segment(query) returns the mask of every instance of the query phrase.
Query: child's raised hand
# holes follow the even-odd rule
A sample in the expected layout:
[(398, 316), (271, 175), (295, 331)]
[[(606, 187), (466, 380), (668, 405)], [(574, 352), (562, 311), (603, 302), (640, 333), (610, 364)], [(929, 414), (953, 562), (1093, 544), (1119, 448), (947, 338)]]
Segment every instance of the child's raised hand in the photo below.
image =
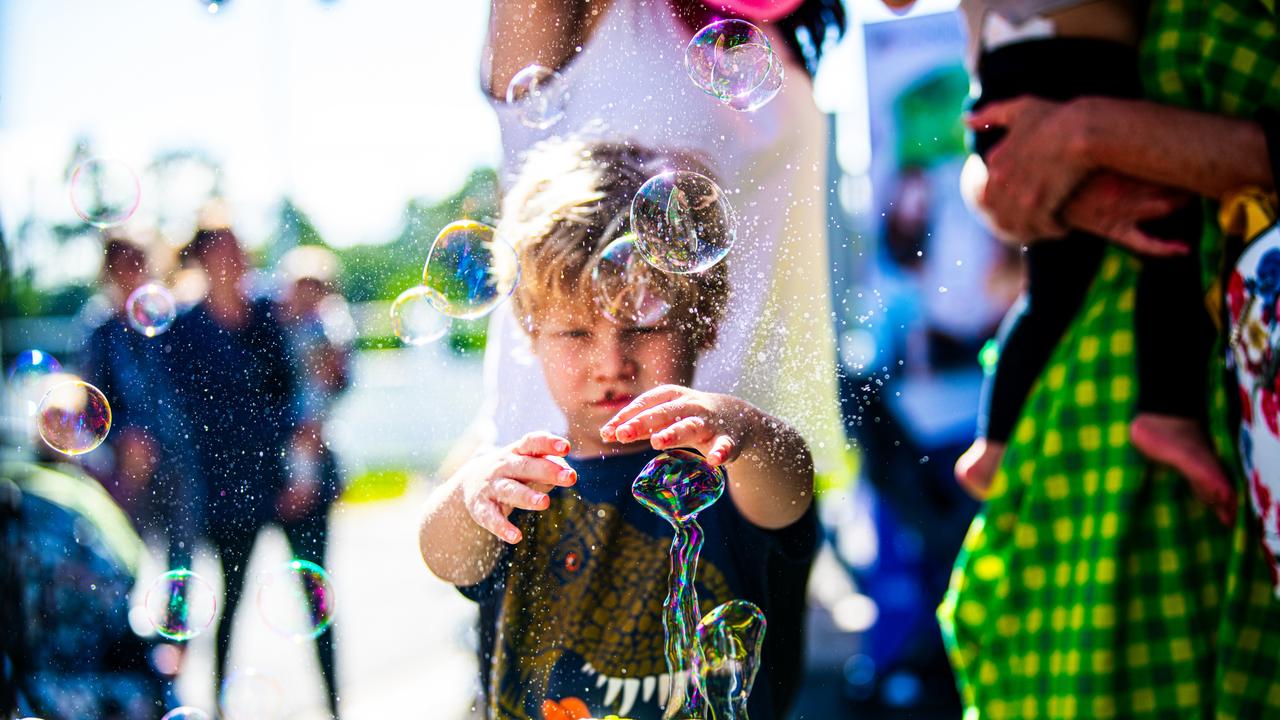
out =
[(746, 402), (728, 395), (703, 392), (676, 385), (664, 385), (642, 394), (620, 411), (600, 429), (601, 438), (607, 442), (629, 443), (648, 439), (653, 448), (660, 450), (678, 447), (693, 447), (700, 451), (713, 467), (734, 461), (750, 444), (760, 412)]
[(565, 457), (571, 449), (567, 439), (545, 432), (532, 432), (507, 447), (471, 459), (458, 470), (464, 506), (476, 523), (502, 540), (515, 545), (521, 540), (521, 531), (507, 518), (515, 508), (533, 511), (546, 509), (550, 502), (547, 494), (554, 486), (567, 487), (576, 483), (576, 472), (551, 458)]

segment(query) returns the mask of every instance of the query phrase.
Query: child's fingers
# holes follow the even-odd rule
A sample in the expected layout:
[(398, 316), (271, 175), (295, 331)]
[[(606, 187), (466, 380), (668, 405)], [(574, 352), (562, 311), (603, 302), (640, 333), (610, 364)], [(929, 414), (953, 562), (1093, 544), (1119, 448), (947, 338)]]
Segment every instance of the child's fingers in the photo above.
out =
[(667, 402), (642, 412), (616, 427), (614, 434), (619, 442), (631, 442), (648, 438), (654, 433), (661, 431), (688, 417), (698, 414), (702, 409), (687, 402)]
[(738, 450), (736, 441), (730, 436), (722, 434), (717, 436), (714, 440), (706, 456), (708, 462), (712, 467), (722, 465), (736, 459)]
[(643, 393), (621, 410), (601, 427), (600, 434), (603, 440), (610, 442), (618, 440), (615, 433), (618, 427), (645, 410), (668, 402), (681, 396), (684, 392), (684, 388), (672, 385), (664, 385)]
[(537, 456), (565, 456), (572, 450), (568, 440), (552, 433), (543, 431), (536, 431), (528, 433), (510, 447), (512, 451), (520, 455)]
[(518, 543), (521, 539), (522, 535), (519, 529), (509, 521), (506, 515), (494, 499), (485, 497), (476, 498), (470, 505), (469, 511), (474, 521), (480, 526), (500, 539), (512, 544)]
[(980, 130), (988, 129), (992, 126), (1006, 126), (1017, 108), (1015, 104), (1018, 100), (1011, 100), (990, 103), (964, 117), (965, 124), (971, 129)]
[(525, 455), (510, 455), (499, 470), (502, 475), (524, 483), (533, 483), (551, 486), (572, 486), (576, 481), (576, 473), (571, 469), (544, 457), (536, 457)]
[(691, 416), (678, 421), (670, 426), (652, 435), (651, 443), (654, 448), (659, 450), (673, 447), (702, 445), (711, 439), (711, 429), (705, 419), (699, 416)]
[(516, 508), (533, 511), (546, 509), (549, 505), (549, 497), (521, 482), (508, 478), (498, 478), (492, 482), (491, 487), (492, 497), (498, 502)]

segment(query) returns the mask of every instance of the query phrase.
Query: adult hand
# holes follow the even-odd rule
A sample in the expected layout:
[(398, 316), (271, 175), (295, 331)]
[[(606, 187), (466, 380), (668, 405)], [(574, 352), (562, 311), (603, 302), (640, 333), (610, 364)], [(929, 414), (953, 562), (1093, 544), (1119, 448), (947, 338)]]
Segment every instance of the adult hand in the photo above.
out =
[(570, 443), (565, 439), (547, 432), (533, 432), (503, 449), (476, 457), (462, 466), (454, 476), (461, 487), (463, 505), (476, 524), (507, 543), (514, 544), (521, 540), (521, 531), (507, 518), (515, 508), (533, 511), (549, 508), (550, 500), (547, 494), (554, 486), (567, 487), (576, 483), (577, 477), (574, 471), (551, 458), (562, 458), (570, 452)]
[(1065, 233), (1067, 226), (1057, 217), (1067, 199), (1089, 172), (1093, 169), (1075, 149), (1074, 140), (1082, 124), (1071, 111), (1072, 105), (1023, 96), (1012, 100), (993, 103), (978, 110), (966, 119), (967, 126), (976, 130), (1004, 128), (1007, 134), (986, 157), (988, 181), (978, 200), (998, 227), (1015, 237), (1036, 239), (1059, 237)]
[(703, 392), (676, 385), (664, 385), (642, 394), (620, 411), (601, 428), (600, 437), (608, 442), (628, 443), (648, 439), (653, 448), (660, 450), (678, 447), (694, 447), (704, 455), (710, 465), (717, 466), (732, 462), (751, 444), (761, 413), (751, 405), (732, 396)]
[(1140, 228), (1143, 222), (1165, 217), (1189, 201), (1193, 197), (1188, 193), (1110, 172), (1100, 172), (1088, 177), (1064, 207), (1061, 216), (1070, 226), (1110, 240), (1139, 254), (1157, 257), (1185, 255), (1191, 251), (1185, 243), (1152, 235)]

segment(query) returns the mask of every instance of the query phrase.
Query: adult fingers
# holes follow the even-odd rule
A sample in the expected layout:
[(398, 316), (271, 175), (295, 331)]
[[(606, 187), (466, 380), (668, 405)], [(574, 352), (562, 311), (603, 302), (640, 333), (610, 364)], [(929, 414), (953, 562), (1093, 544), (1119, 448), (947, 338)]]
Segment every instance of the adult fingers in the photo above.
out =
[(550, 486), (570, 486), (576, 483), (576, 473), (571, 469), (548, 458), (513, 454), (503, 462), (497, 474), (525, 483), (534, 483)]
[(1180, 242), (1161, 239), (1149, 235), (1134, 227), (1130, 227), (1122, 232), (1118, 237), (1112, 238), (1120, 245), (1134, 252), (1151, 257), (1167, 257), (1184, 256), (1190, 253), (1190, 249), (1187, 245)]
[(519, 455), (532, 456), (564, 456), (568, 454), (571, 448), (570, 443), (564, 438), (549, 432), (537, 431), (528, 433), (510, 447), (511, 451)]
[(1010, 100), (990, 103), (968, 114), (965, 118), (965, 123), (970, 129), (983, 130), (993, 127), (1005, 127), (1011, 123), (1023, 101), (1019, 99)]
[(498, 502), (514, 508), (535, 511), (546, 509), (549, 505), (549, 497), (545, 494), (536, 490), (521, 482), (508, 478), (499, 478), (492, 482), (491, 487), (492, 497)]
[(699, 416), (691, 416), (678, 421), (666, 428), (652, 435), (650, 444), (656, 449), (665, 449), (682, 446), (696, 446), (708, 442), (712, 436), (711, 429), (705, 419)]
[(617, 413), (600, 428), (601, 439), (610, 442), (621, 440), (615, 436), (617, 428), (644, 411), (670, 401), (680, 396), (684, 392), (683, 388), (673, 385), (663, 385), (643, 393)]
[(520, 530), (508, 520), (507, 515), (492, 497), (478, 497), (470, 503), (468, 509), (474, 521), (481, 527), (490, 532), (500, 539), (512, 544), (518, 543), (522, 537)]

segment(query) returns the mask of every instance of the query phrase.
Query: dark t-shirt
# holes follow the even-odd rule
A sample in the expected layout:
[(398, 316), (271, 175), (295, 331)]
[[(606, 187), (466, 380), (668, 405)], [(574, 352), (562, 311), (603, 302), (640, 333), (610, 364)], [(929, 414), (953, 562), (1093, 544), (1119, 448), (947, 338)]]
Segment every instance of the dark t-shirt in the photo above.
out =
[(296, 424), (292, 402), (297, 381), (283, 331), (268, 300), (253, 301), (248, 319), (242, 327), (229, 329), (218, 326), (203, 303), (178, 318), (168, 334), (173, 350), (169, 357), (176, 390), (188, 412), (196, 453), (208, 490), (208, 519), (211, 530), (248, 528), (272, 515), (274, 502), (286, 479), (283, 458), (287, 441)]
[[(538, 719), (555, 715), (551, 702), (568, 712), (585, 708), (596, 718), (614, 714), (638, 720), (659, 719), (671, 686), (664, 655), (663, 603), (667, 593), (672, 526), (634, 500), (630, 486), (655, 451), (613, 457), (569, 460), (580, 478), (574, 488), (553, 490), (549, 509), (539, 512), (515, 512), (512, 517), (526, 537), (518, 546), (507, 546), (494, 571), (483, 582), (460, 591), (480, 604), (481, 657), (490, 717)], [(730, 599), (745, 599), (758, 605), (767, 617), (763, 664), (750, 699), (750, 713), (757, 720), (782, 717), (800, 682), (805, 589), (818, 535), (814, 509), (786, 529), (770, 531), (755, 527), (736, 510), (727, 491), (719, 501), (698, 517), (705, 534), (696, 583), (701, 614)]]

